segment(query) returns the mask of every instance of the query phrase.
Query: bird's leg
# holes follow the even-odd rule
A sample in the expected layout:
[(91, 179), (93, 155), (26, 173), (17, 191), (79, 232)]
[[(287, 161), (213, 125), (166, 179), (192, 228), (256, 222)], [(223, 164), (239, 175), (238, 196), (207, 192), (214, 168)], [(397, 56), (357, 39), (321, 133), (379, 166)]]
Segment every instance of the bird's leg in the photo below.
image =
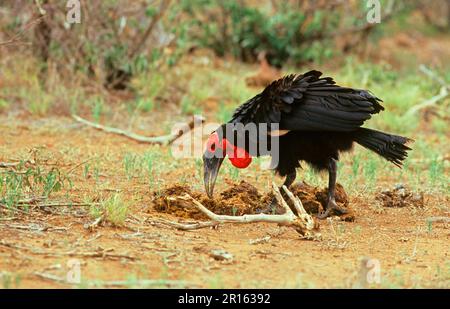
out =
[[(285, 186), (289, 189), (291, 185), (292, 185), (296, 178), (296, 171), (294, 170), (287, 175), (283, 184), (279, 189), (281, 193), (283, 198), (286, 198), (284, 191), (281, 187)], [(277, 198), (273, 197), (270, 203), (265, 208), (260, 211), (262, 213), (275, 213), (278, 204), (276, 199)], [(296, 214), (296, 210), (294, 208), (293, 210), (294, 214)]]
[(287, 175), (283, 184), (285, 186), (289, 189), (290, 186), (292, 185), (296, 178), (296, 173), (295, 168), (292, 172)]
[(337, 160), (331, 157), (328, 164), (329, 178), (328, 192), (327, 201), (327, 205), (324, 213), (317, 216), (321, 219), (327, 218), (331, 215), (335, 214), (339, 215), (347, 213), (347, 210), (337, 205), (335, 199), (335, 193), (337, 173)]

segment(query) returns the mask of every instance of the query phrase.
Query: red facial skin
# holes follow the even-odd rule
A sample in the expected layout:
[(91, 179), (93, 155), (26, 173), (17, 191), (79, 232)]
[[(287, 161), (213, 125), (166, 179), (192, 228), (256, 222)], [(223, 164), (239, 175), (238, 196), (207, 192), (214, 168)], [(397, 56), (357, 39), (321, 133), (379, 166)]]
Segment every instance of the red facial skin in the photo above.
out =
[(217, 133), (213, 133), (209, 138), (207, 144), (207, 150), (213, 153), (218, 149), (222, 149), (224, 157), (226, 154), (234, 167), (242, 169), (248, 167), (252, 161), (252, 157), (250, 155), (246, 150), (233, 145), (225, 138), (220, 141)]

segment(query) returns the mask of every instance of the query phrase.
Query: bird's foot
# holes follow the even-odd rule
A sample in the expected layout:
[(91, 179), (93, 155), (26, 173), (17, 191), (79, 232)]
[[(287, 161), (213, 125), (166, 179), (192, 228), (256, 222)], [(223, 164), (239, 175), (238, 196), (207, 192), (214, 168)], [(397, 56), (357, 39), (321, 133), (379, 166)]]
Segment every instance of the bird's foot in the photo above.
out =
[(335, 201), (332, 200), (328, 202), (325, 212), (322, 213), (317, 215), (317, 218), (322, 219), (333, 216), (333, 215), (340, 216), (348, 213), (348, 210), (344, 208), (337, 205)]

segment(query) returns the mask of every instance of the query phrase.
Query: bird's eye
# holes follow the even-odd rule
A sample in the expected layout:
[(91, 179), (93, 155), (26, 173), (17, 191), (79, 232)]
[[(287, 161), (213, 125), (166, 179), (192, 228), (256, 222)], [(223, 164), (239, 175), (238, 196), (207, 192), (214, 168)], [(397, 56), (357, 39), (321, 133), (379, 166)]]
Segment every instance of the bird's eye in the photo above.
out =
[(210, 136), (210, 137), (207, 144), (207, 150), (210, 152), (214, 152), (218, 149), (216, 148), (221, 148), (221, 144), (219, 143), (219, 139), (216, 133), (215, 133)]

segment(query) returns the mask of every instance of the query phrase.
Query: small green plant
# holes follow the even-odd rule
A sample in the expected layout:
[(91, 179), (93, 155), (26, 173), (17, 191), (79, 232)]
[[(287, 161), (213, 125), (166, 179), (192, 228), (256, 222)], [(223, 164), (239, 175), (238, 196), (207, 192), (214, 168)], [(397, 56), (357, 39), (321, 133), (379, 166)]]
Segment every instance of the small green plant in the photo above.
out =
[(50, 94), (46, 93), (44, 90), (39, 88), (40, 89), (35, 90), (33, 95), (33, 91), (23, 92), (24, 96), (28, 101), (28, 109), (32, 114), (37, 115), (45, 115), (50, 108), (53, 99)]
[(22, 161), (14, 170), (0, 171), (0, 203), (11, 209), (17, 208), (19, 206), (27, 207), (28, 203), (24, 202), (28, 199), (39, 198), (48, 198), (52, 193), (60, 191), (63, 187), (72, 185), (70, 178), (58, 169), (54, 168), (47, 170), (39, 166), (33, 165), (26, 167), (26, 162)]
[(9, 104), (6, 100), (2, 99), (0, 99), (0, 112), (2, 112), (7, 109), (7, 108), (9, 105)]
[(209, 279), (209, 288), (216, 289), (220, 289), (225, 287), (223, 286), (225, 286), (223, 281), (222, 276), (220, 273), (216, 273), (214, 276)]
[(367, 180), (369, 183), (370, 184), (372, 183), (376, 180), (376, 176), (378, 165), (377, 161), (371, 153), (364, 166), (364, 175)]
[(136, 103), (136, 109), (140, 111), (145, 112), (147, 113), (152, 111), (154, 108), (154, 102), (152, 98), (139, 98)]
[(203, 163), (202, 159), (196, 158), (194, 162), (195, 162), (196, 177), (200, 182), (203, 178)]
[(197, 102), (193, 101), (189, 96), (185, 95), (184, 95), (181, 100), (181, 110), (183, 114), (190, 115), (198, 114), (200, 113), (200, 109), (197, 105)]
[(151, 188), (158, 183), (158, 178), (160, 177), (154, 177), (159, 174), (159, 169), (161, 165), (157, 163), (160, 158), (160, 154), (156, 151), (148, 151), (143, 154), (143, 155), (142, 159), (144, 167), (147, 173), (147, 177)]
[(89, 177), (90, 165), (89, 163), (88, 163), (84, 165), (83, 170), (83, 176), (86, 180)]
[(434, 185), (444, 174), (444, 165), (442, 160), (438, 160), (435, 156), (430, 163), (429, 166), (429, 176), (431, 185)]
[(152, 178), (153, 178), (154, 171), (158, 166), (155, 162), (157, 159), (158, 155), (156, 152), (152, 151), (148, 151), (144, 153), (143, 158), (142, 158), (149, 177)]
[(123, 162), (125, 170), (125, 173), (127, 177), (129, 180), (133, 178), (135, 175), (135, 174), (139, 169), (139, 165), (138, 158), (137, 156), (133, 154), (127, 153), (124, 157)]
[(129, 209), (129, 204), (125, 201), (120, 193), (116, 193), (107, 199), (103, 201), (97, 206), (92, 206), (90, 210), (91, 215), (95, 218), (99, 218), (99, 217), (103, 216), (103, 220), (112, 224), (116, 226), (122, 226), (124, 223), (128, 213)]
[(352, 174), (355, 179), (358, 175), (360, 166), (360, 154), (355, 154), (352, 160)]
[(226, 170), (227, 172), (230, 176), (233, 181), (238, 181), (239, 179), (240, 172), (239, 169), (232, 167), (234, 166), (228, 165)]
[(97, 122), (99, 122), (101, 116), (104, 111), (105, 107), (105, 106), (104, 102), (102, 98), (97, 98), (94, 102), (92, 109), (92, 115), (93, 119)]
[[(151, 186), (157, 182), (157, 177), (155, 177), (159, 171), (162, 165), (163, 164), (159, 161), (163, 155), (162, 154), (161, 149), (156, 146), (155, 147), (141, 155), (133, 153), (125, 153), (123, 160), (123, 164), (127, 178), (130, 179), (134, 178), (138, 178), (146, 176), (150, 182)], [(158, 161), (162, 164), (157, 164)]]
[(20, 285), (22, 278), (23, 277), (19, 274), (14, 274), (7, 272), (2, 272), (1, 271), (0, 276), (2, 283), (2, 287), (3, 289), (18, 288)]
[(433, 224), (432, 220), (428, 219), (427, 222), (427, 229), (428, 233), (432, 233), (433, 229)]
[(321, 181), (319, 173), (315, 170), (311, 166), (305, 165), (304, 174), (305, 181), (309, 184), (317, 186), (320, 185)]

